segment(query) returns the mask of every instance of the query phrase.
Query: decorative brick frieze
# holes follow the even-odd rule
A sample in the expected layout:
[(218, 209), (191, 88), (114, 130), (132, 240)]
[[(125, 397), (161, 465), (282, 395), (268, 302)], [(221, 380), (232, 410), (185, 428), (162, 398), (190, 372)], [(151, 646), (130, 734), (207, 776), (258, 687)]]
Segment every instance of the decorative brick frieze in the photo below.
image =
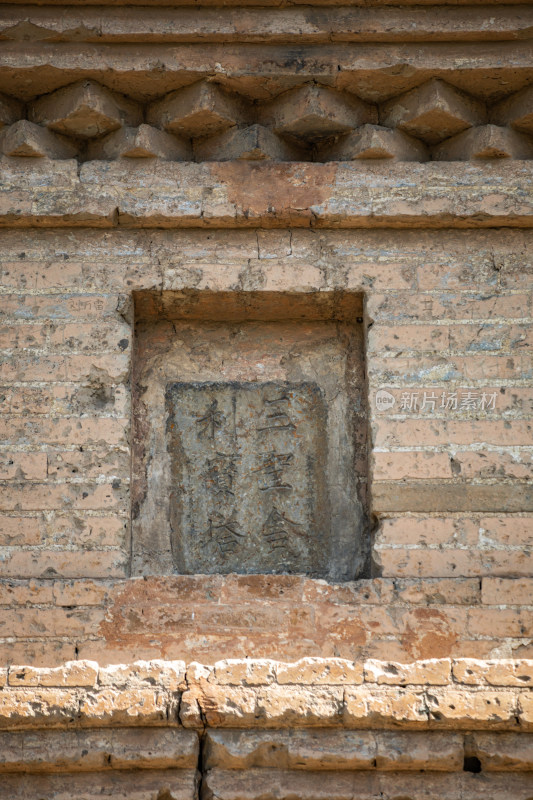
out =
[[(353, 92), (339, 91), (312, 81), (279, 93), (273, 100), (253, 99), (209, 80), (199, 80), (145, 105), (144, 112), (139, 103), (92, 80), (81, 80), (28, 103), (28, 121), (22, 118), (22, 106), (13, 97), (2, 100), (4, 130), (2, 141), (3, 154), (12, 157), (45, 156), (56, 160), (77, 157), (80, 161), (155, 158), (179, 161), (267, 160), (272, 161), (337, 161), (393, 159), (397, 161), (531, 159), (533, 154), (531, 90), (522, 91), (486, 108), (486, 102), (461, 91), (437, 77), (383, 103), (368, 102)], [(488, 117), (498, 124), (486, 125)]]

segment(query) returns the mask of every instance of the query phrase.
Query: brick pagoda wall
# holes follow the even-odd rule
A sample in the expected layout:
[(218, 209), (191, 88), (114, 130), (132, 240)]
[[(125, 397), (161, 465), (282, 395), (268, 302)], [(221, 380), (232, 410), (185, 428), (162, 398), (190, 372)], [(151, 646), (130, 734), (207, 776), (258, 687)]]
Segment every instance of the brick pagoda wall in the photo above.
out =
[[(237, 8), (74, 4), (66, 9), (50, 4), (15, 4), (0, 9), (1, 174), (0, 195), (0, 740), (0, 794), (5, 798), (127, 797), (135, 800), (313, 798), (482, 798), (533, 798), (533, 492), (531, 488), (532, 417), (533, 115), (532, 11), (528, 4), (307, 6)], [(300, 299), (357, 292), (363, 304), (368, 479), (359, 483), (367, 505), (369, 558), (360, 579), (336, 584), (300, 575), (137, 575), (132, 572), (132, 371), (136, 360), (135, 299), (141, 292), (178, 305), (201, 292)]]

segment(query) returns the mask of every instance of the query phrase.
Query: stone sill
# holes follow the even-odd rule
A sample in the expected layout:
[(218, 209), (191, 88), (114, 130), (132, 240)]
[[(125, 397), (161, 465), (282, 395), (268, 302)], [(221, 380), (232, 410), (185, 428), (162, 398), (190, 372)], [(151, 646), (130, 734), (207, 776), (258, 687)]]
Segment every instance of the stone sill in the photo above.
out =
[(262, 659), (225, 660), (209, 666), (193, 662), (154, 660), (102, 667), (93, 661), (73, 661), (56, 668), (36, 668), (29, 666), (11, 666), (1, 671), (0, 728), (9, 729), (70, 726), (72, 722), (85, 727), (116, 725), (180, 726), (187, 728), (271, 728), (328, 727), (352, 729), (447, 729), (533, 731), (533, 660), (434, 659), (404, 664), (371, 660), (362, 663), (336, 658), (304, 658), (292, 664)]
[(75, 160), (60, 161), (3, 157), (0, 161), (0, 227), (198, 228), (290, 227), (329, 228), (440, 228), (529, 227), (533, 226), (533, 174), (530, 162), (494, 163), (401, 163), (368, 165), (359, 163), (288, 163), (213, 162), (201, 164), (159, 161), (150, 159), (150, 163), (88, 162), (80, 167)]

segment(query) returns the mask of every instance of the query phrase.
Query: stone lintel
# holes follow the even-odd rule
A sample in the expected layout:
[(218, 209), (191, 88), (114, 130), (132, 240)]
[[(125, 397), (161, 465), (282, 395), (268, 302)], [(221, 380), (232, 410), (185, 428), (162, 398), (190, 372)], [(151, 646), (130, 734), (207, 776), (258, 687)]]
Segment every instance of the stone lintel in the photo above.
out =
[(0, 227), (61, 227), (65, 226), (147, 228), (242, 228), (246, 227), (373, 228), (479, 228), (499, 226), (529, 227), (533, 225), (533, 179), (529, 162), (462, 165), (459, 176), (456, 163), (403, 164), (315, 163), (272, 164), (239, 162), (200, 164), (150, 160), (150, 165), (100, 162), (88, 162), (79, 169), (75, 161), (56, 162), (44, 159), (30, 165), (6, 158), (2, 161), (2, 182), (0, 186)]

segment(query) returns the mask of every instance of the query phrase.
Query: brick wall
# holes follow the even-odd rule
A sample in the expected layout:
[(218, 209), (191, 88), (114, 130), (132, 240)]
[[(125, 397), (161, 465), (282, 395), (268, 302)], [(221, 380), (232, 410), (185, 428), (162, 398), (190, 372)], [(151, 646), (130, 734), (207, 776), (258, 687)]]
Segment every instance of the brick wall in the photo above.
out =
[[(532, 529), (529, 498), (531, 406), (529, 382), (531, 356), (530, 239), (529, 231), (407, 231), (255, 230), (103, 231), (2, 231), (2, 267), (2, 502), (3, 651), (9, 660), (45, 663), (81, 654), (105, 657), (106, 641), (123, 656), (141, 646), (152, 656), (195, 657), (200, 651), (214, 658), (243, 655), (252, 641), (265, 656), (272, 646), (277, 657), (320, 654), (393, 655), (400, 659), (438, 655), (531, 655), (532, 616), (529, 606)], [(129, 567), (130, 383), (133, 291), (203, 289), (226, 291), (237, 285), (250, 291), (329, 292), (342, 288), (364, 292), (371, 440), (371, 508), (375, 518), (372, 574), (362, 589), (291, 579), (229, 578), (199, 583), (199, 595), (189, 593), (190, 583), (177, 577), (153, 589), (158, 600), (152, 604), (146, 581), (127, 581)], [(396, 399), (393, 409), (377, 410), (374, 396), (383, 388)], [(493, 407), (481, 408), (482, 394), (495, 396)], [(205, 607), (206, 630), (198, 621)], [(149, 616), (143, 604), (156, 605)]]
[[(0, 8), (0, 792), (11, 800), (114, 797), (138, 800), (400, 800), (499, 800), (532, 797), (533, 534), (532, 445), (533, 106), (532, 11), (528, 3), (389, 3), (280, 5), (196, 4), (71, 0), (70, 6), (15, 1)], [(361, 435), (353, 451), (369, 554), (359, 579), (335, 583), (300, 575), (183, 575), (134, 563), (137, 501), (143, 490), (136, 447), (146, 432), (136, 404), (151, 373), (141, 348), (171, 335), (174, 313), (209, 298), (222, 320), (233, 298), (269, 310), (336, 307), (341, 298), (357, 298), (357, 341), (363, 328), (364, 352), (351, 362), (358, 384), (351, 396)], [(169, 539), (164, 512), (154, 539)], [(135, 317), (150, 327), (143, 340)]]

